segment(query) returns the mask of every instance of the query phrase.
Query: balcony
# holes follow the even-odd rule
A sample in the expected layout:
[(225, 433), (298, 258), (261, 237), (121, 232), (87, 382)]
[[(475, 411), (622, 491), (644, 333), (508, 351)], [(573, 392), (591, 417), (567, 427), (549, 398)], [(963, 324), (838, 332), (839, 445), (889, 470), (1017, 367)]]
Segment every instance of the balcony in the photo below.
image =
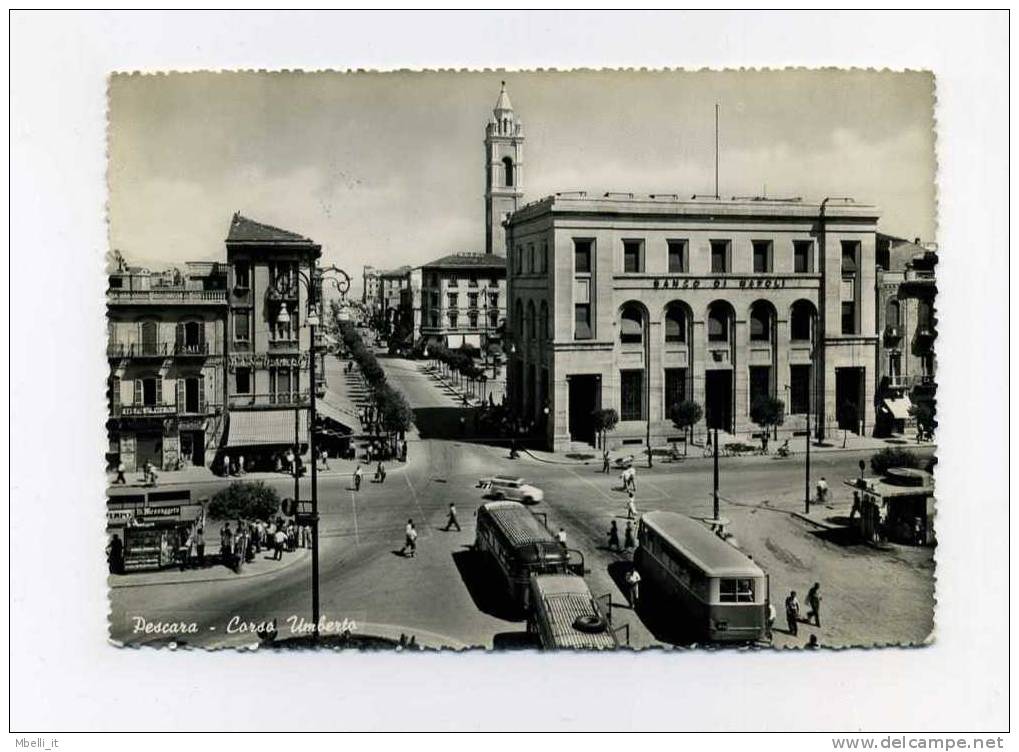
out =
[(274, 340), (269, 340), (268, 347), (270, 353), (279, 353), (298, 354), (300, 346), (298, 339), (278, 339)]
[(145, 290), (133, 290), (113, 289), (107, 290), (107, 300), (109, 305), (139, 304), (144, 305), (192, 304), (201, 305), (226, 305), (226, 290), (207, 290), (164, 287), (158, 287)]
[(162, 403), (158, 404), (138, 404), (114, 406), (110, 413), (117, 417), (167, 417), (177, 414), (177, 406), (173, 403)]
[(204, 341), (197, 343), (176, 343), (174, 347), (174, 354), (177, 356), (182, 356), (203, 357), (209, 355), (209, 347), (208, 342)]
[(307, 405), (310, 400), (306, 391), (300, 392), (285, 392), (265, 394), (234, 395), (230, 396), (230, 409), (256, 408), (263, 407), (278, 407), (285, 406), (294, 407)]
[(164, 358), (170, 356), (173, 347), (168, 343), (108, 343), (108, 358)]

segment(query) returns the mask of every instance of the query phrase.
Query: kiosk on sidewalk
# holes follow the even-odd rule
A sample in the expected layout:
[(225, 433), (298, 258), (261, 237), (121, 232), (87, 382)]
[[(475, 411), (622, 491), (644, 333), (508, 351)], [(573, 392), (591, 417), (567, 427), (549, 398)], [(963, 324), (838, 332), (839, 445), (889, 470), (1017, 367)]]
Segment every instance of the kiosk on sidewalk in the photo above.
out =
[(933, 524), (935, 511), (933, 477), (929, 472), (911, 468), (890, 468), (882, 478), (862, 478), (844, 481), (859, 497), (859, 531), (864, 540), (874, 544), (889, 541), (914, 545), (934, 545), (935, 537)]
[(203, 500), (192, 502), (190, 489), (116, 495), (108, 498), (107, 531), (110, 535), (119, 534), (123, 541), (123, 572), (132, 572), (158, 569), (178, 565), (186, 560), (188, 539), (197, 529), (204, 526), (205, 510)]

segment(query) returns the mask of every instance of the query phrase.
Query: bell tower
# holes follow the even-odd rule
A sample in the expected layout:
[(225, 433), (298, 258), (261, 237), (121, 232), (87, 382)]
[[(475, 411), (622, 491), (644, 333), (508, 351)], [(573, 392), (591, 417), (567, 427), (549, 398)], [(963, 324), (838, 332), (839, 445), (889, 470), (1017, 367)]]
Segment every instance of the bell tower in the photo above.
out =
[(502, 223), (506, 216), (517, 209), (523, 196), (523, 126), (515, 114), (503, 80), (501, 91), (491, 117), (486, 126), (485, 148), (486, 182), (485, 200), (486, 210), (486, 254), (506, 256), (505, 235)]

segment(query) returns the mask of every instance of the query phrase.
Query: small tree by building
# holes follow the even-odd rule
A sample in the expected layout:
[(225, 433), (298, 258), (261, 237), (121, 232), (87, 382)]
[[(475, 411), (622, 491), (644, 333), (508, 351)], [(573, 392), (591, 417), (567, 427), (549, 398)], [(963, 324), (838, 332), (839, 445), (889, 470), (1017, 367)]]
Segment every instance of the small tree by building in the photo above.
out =
[(592, 416), (592, 420), (599, 442), (599, 447), (604, 448), (605, 444), (606, 434), (614, 429), (618, 422), (618, 414), (615, 409), (611, 408), (594, 410)]
[(902, 448), (894, 447), (887, 447), (871, 456), (870, 461), (870, 466), (873, 472), (878, 475), (883, 475), (891, 468), (920, 468), (920, 458), (914, 453)]
[(770, 431), (777, 431), (777, 427), (783, 424), (785, 406), (783, 400), (766, 395), (755, 400), (750, 409), (750, 417), (753, 422), (762, 428), (761, 437), (762, 449), (766, 451)]
[(845, 401), (839, 406), (838, 410), (837, 419), (843, 431), (843, 449), (847, 444), (847, 434), (850, 427), (855, 428), (858, 424), (858, 411), (856, 405), (850, 401)]
[(236, 481), (213, 495), (209, 503), (208, 511), (211, 518), (222, 520), (238, 519), (253, 520), (267, 520), (280, 509), (280, 498), (276, 490), (262, 482)]
[(913, 403), (909, 410), (909, 414), (915, 420), (918, 436), (918, 440), (922, 437), (933, 437), (935, 426), (936, 428), (935, 412), (931, 404), (926, 402)]
[(698, 403), (692, 400), (685, 400), (673, 405), (670, 409), (669, 416), (673, 423), (677, 429), (683, 431), (684, 439), (684, 455), (687, 455), (687, 448), (690, 442), (693, 427), (703, 418), (703, 409)]

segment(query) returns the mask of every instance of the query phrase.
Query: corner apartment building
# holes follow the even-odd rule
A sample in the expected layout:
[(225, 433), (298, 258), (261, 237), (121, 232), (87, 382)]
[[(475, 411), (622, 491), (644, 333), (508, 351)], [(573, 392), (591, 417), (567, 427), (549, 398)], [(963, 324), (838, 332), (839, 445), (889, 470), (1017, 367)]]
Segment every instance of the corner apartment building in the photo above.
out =
[(437, 343), (450, 348), (466, 347), (476, 351), (484, 351), (501, 345), (501, 329), (506, 317), (506, 259), (495, 254), (459, 253), (441, 257), (421, 266), (421, 316), (420, 335), (426, 344)]
[(183, 271), (175, 269), (158, 272), (124, 265), (109, 275), (107, 296), (109, 381), (108, 464), (114, 466), (121, 461), (128, 471), (140, 470), (148, 461), (165, 471), (187, 465), (202, 466), (211, 462), (220, 443), (225, 425), (225, 381), (224, 358), (227, 335), (227, 267), (221, 263), (187, 263)]
[(668, 418), (670, 406), (688, 398), (702, 404), (706, 417), (702, 425), (731, 432), (756, 431), (748, 412), (757, 396), (772, 395), (786, 402), (785, 431), (805, 429), (808, 409), (821, 436), (838, 426), (838, 417), (857, 413), (850, 430), (868, 432), (873, 428), (876, 354), (874, 282), (877, 208), (843, 199), (811, 204), (800, 200), (681, 198), (673, 195), (559, 193), (524, 206), (507, 219), (509, 332), (512, 342), (508, 376), (509, 398), (521, 415), (543, 427), (548, 445), (557, 451), (594, 439), (591, 413), (612, 406), (621, 420), (609, 437), (610, 445), (662, 444), (679, 434)]

